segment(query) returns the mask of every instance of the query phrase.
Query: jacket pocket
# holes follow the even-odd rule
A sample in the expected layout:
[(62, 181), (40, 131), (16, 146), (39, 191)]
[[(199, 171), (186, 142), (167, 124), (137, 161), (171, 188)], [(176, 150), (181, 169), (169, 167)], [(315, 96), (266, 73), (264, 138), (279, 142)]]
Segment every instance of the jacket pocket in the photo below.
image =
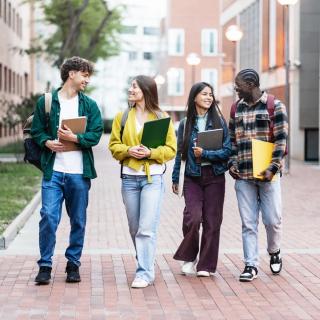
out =
[(259, 137), (264, 138), (269, 136), (270, 122), (270, 118), (268, 113), (263, 113), (259, 114), (256, 114), (256, 126), (255, 124), (256, 130), (256, 135)]

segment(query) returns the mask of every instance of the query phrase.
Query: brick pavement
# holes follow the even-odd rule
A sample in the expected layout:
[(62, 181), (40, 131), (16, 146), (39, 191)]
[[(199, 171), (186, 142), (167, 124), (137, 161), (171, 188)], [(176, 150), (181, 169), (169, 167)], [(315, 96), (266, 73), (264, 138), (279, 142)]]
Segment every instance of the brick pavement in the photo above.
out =
[(37, 244), (38, 212), (34, 214), (7, 251), (0, 251), (0, 319), (90, 319), (94, 320), (103, 319), (320, 319), (320, 238), (319, 225), (320, 189), (317, 185), (320, 177), (319, 168), (293, 161), (291, 174), (283, 179), (284, 225), (283, 251), (284, 255), (284, 269), (280, 276), (272, 276), (269, 271), (268, 257), (265, 251), (265, 233), (261, 225), (260, 230), (261, 266), (259, 272), (259, 278), (251, 283), (239, 283), (238, 278), (239, 272), (243, 269), (240, 219), (238, 214), (232, 180), (228, 178), (218, 271), (214, 277), (206, 278), (186, 277), (180, 274), (180, 263), (172, 259), (172, 255), (181, 239), (181, 225), (183, 202), (170, 192), (171, 163), (166, 174), (167, 186), (160, 225), (156, 266), (156, 280), (154, 285), (142, 290), (129, 288), (134, 276), (135, 262), (120, 192), (119, 168), (106, 149), (106, 136), (96, 150), (96, 162), (99, 178), (93, 181), (91, 190), (86, 239), (81, 269), (82, 280), (80, 284), (66, 284), (64, 270), (66, 262), (63, 253), (67, 242), (69, 228), (65, 213), (61, 222), (58, 234), (56, 255), (54, 259), (53, 274), (54, 280), (47, 286), (36, 286), (33, 281), (37, 271), (36, 263), (38, 252)]

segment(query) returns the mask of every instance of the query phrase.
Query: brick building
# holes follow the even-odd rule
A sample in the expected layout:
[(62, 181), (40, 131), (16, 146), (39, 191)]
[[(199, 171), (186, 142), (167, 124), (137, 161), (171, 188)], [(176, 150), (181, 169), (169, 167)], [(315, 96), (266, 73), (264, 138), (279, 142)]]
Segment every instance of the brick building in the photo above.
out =
[[(290, 115), (290, 155), (294, 158), (302, 160), (319, 160), (319, 58), (320, 46), (319, 42), (320, 36), (320, 1), (314, 0), (301, 0), (289, 8), (290, 84), (290, 103), (287, 107)], [(280, 99), (285, 102), (286, 79), (285, 74), (285, 18), (286, 8), (279, 4), (277, 0), (222, 0), (220, 20), (223, 34), (229, 25), (236, 24), (243, 30), (243, 38), (235, 45), (222, 36), (222, 49), (225, 54), (224, 60), (234, 62), (237, 71), (244, 68), (251, 67), (257, 70), (261, 76), (261, 84), (262, 88), (275, 95)], [(223, 67), (221, 90), (222, 104), (230, 106), (232, 101), (232, 85), (233, 77), (232, 68), (227, 65)]]

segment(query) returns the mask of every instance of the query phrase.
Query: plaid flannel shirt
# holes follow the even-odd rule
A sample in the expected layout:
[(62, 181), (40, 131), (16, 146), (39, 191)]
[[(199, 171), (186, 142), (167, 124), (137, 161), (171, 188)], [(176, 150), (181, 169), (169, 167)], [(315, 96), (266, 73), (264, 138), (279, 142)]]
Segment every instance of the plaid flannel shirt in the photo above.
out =
[(267, 108), (267, 94), (265, 91), (260, 98), (254, 105), (250, 106), (242, 99), (238, 103), (234, 117), (230, 116), (229, 126), (229, 130), (232, 146), (232, 154), (228, 163), (229, 169), (232, 165), (239, 170), (240, 179), (254, 179), (253, 175), (252, 156), (252, 139), (256, 139), (275, 143), (274, 150), (272, 156), (272, 161), (268, 169), (275, 174), (281, 169), (281, 161), (284, 156), (286, 148), (286, 143), (288, 132), (288, 125), (286, 109), (285, 105), (276, 98), (274, 102), (275, 105), (273, 123), (273, 136), (270, 130), (270, 117)]

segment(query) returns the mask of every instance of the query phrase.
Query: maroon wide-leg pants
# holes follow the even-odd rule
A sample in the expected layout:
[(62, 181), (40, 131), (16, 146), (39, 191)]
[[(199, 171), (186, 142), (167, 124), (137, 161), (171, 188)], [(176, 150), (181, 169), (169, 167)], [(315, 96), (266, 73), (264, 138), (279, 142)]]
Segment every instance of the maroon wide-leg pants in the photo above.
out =
[(184, 186), (184, 190), (185, 206), (183, 220), (183, 225), (182, 229), (184, 238), (174, 256), (174, 259), (185, 261), (194, 261), (199, 253), (199, 232), (200, 226), (202, 223), (202, 231), (200, 252), (199, 259), (197, 266), (197, 271), (202, 271), (215, 272), (217, 264), (219, 249), (220, 229), (223, 216), (223, 207), (225, 191), (225, 175), (214, 176), (212, 166), (205, 166), (201, 168), (201, 177), (185, 177)]

